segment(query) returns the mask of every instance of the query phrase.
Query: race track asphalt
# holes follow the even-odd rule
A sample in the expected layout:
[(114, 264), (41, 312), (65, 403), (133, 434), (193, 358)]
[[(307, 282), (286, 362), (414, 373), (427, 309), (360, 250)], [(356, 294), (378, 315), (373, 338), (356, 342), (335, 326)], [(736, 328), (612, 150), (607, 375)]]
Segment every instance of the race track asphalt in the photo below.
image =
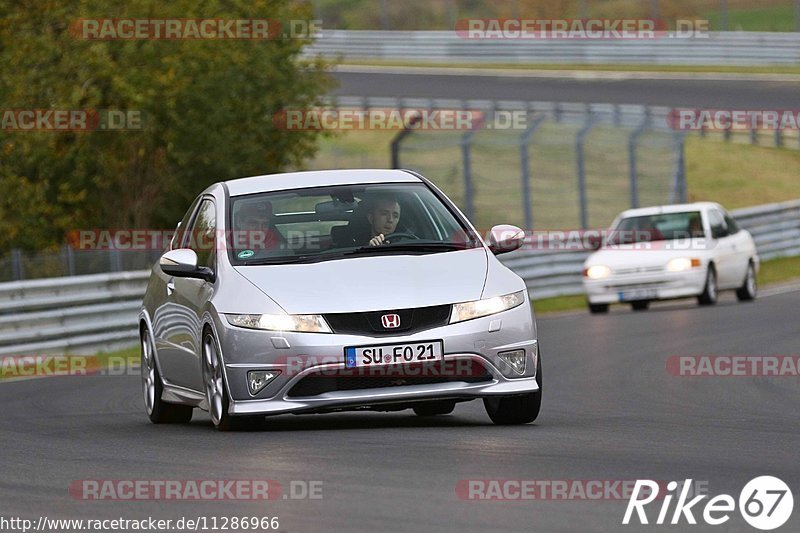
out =
[[(2, 466), (0, 470), (0, 515), (5, 517), (178, 519), (182, 516), (279, 516), (281, 531), (634, 531), (640, 530), (753, 531), (736, 512), (725, 526), (621, 526), (626, 500), (476, 501), (460, 499), (455, 489), (461, 479), (558, 480), (701, 480), (712, 495), (726, 493), (737, 496), (746, 482), (759, 475), (776, 475), (796, 491), (800, 488), (800, 390), (798, 377), (676, 377), (666, 371), (666, 361), (672, 355), (799, 354), (797, 316), (800, 291), (763, 296), (754, 303), (740, 304), (729, 294), (714, 308), (700, 308), (692, 301), (655, 305), (643, 313), (620, 307), (601, 317), (583, 312), (539, 318), (539, 333), (544, 355), (544, 399), (541, 416), (534, 424), (515, 427), (492, 426), (479, 401), (459, 404), (452, 415), (422, 420), (409, 411), (397, 413), (352, 413), (274, 417), (260, 430), (225, 434), (214, 430), (206, 414), (198, 411), (189, 426), (154, 426), (144, 415), (138, 376), (58, 377), (0, 384)], [(266, 479), (279, 481), (284, 490), (296, 480), (322, 481), (322, 499), (260, 501), (86, 501), (70, 495), (70, 483), (87, 479), (193, 480), (210, 479)], [(800, 531), (798, 512), (780, 531)]]

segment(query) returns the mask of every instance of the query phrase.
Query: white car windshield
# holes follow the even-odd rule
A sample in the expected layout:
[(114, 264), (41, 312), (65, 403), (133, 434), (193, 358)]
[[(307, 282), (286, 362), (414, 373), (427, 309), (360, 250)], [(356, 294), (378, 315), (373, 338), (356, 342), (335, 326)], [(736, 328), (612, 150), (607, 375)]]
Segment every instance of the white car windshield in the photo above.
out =
[(356, 255), (398, 253), (434, 253), (451, 251), (479, 246), (477, 235), (459, 221), (455, 214), (424, 184), (374, 184), (315, 188), (254, 194), (232, 198), (229, 211), (229, 247), (232, 263), (236, 265), (272, 264), (320, 261)]
[(610, 245), (620, 245), (654, 241), (664, 241), (704, 237), (701, 213), (697, 211), (686, 211), (688, 212), (667, 213), (639, 216), (623, 217), (614, 228), (607, 242)]

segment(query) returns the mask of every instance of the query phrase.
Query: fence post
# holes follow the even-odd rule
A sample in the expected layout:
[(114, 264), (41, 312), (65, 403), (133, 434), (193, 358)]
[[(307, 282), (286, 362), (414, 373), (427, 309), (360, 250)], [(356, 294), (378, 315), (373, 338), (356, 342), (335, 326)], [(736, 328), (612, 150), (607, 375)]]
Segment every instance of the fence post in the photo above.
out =
[(523, 192), (523, 207), (525, 230), (529, 231), (533, 229), (532, 212), (532, 204), (529, 165), (529, 151), (528, 144), (532, 136), (541, 125), (543, 124), (547, 117), (544, 113), (531, 122), (525, 131), (519, 136), (519, 141), (521, 164), (522, 194)]
[(74, 256), (72, 248), (69, 244), (64, 244), (62, 247), (62, 258), (66, 275), (71, 276), (75, 276), (75, 269)]
[(112, 272), (119, 272), (123, 270), (122, 268), (121, 251), (115, 247), (114, 247), (109, 250), (109, 254), (110, 266)]
[(637, 143), (639, 138), (648, 128), (650, 124), (650, 107), (645, 107), (645, 114), (641, 124), (630, 134), (628, 141), (629, 163), (630, 196), (631, 208), (639, 207), (638, 186), (637, 148)]
[(19, 248), (15, 248), (11, 250), (11, 256), (12, 278), (13, 280), (18, 281), (23, 280), (25, 276), (22, 252)]
[(783, 140), (782, 131), (778, 125), (774, 131), (774, 143), (776, 148), (779, 148), (783, 146)]
[(587, 121), (583, 127), (576, 135), (576, 156), (577, 170), (581, 229), (588, 229), (588, 210), (586, 188), (585, 165), (584, 155), (583, 151), (585, 138), (594, 125), (594, 117), (592, 111), (588, 110)]
[(681, 133), (674, 133), (674, 140), (675, 166), (673, 185), (671, 194), (670, 203), (686, 203), (688, 199), (685, 171), (685, 155), (684, 151), (685, 145), (685, 134)]
[[(462, 159), (464, 183), (464, 197), (465, 213), (468, 219), (474, 223), (474, 195), (471, 162), (471, 147), (472, 139), (479, 130), (480, 126), (473, 125), (473, 129), (468, 131), (461, 137), (460, 142), (462, 153)], [(491, 113), (487, 113), (486, 123), (492, 120)]]
[(720, 0), (720, 26), (721, 26), (720, 30), (727, 31), (729, 26), (728, 19), (728, 11), (727, 0)]

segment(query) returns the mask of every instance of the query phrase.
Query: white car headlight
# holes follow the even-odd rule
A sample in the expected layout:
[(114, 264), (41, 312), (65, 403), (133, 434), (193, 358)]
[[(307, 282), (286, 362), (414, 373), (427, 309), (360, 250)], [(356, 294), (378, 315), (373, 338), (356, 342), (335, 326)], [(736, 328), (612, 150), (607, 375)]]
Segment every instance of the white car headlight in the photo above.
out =
[(583, 270), (583, 275), (591, 279), (603, 279), (609, 277), (611, 274), (611, 270), (608, 266), (604, 265), (594, 265), (587, 268)]
[(689, 270), (692, 268), (701, 266), (701, 262), (700, 259), (694, 258), (685, 258), (684, 257), (671, 259), (667, 264), (667, 270), (671, 272), (679, 272)]
[(255, 314), (227, 314), (226, 317), (229, 323), (233, 325), (245, 328), (278, 331), (311, 332), (316, 333), (332, 333), (331, 329), (321, 315)]
[(525, 301), (523, 290), (518, 292), (496, 297), (480, 300), (455, 304), (453, 305), (449, 323), (451, 324), (463, 321), (482, 317), (494, 314), (511, 309), (520, 305)]

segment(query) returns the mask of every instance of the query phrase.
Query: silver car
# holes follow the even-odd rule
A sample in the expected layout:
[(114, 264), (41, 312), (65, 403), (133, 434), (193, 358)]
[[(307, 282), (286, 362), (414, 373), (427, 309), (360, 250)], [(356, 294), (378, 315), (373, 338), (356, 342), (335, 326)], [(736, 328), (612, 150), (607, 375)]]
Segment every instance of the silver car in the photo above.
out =
[(428, 180), (414, 172), (398, 170), (334, 170), (258, 176), (213, 184), (197, 197), (178, 226), (169, 248), (154, 266), (139, 317), (143, 390), (147, 414), (154, 423), (189, 422), (195, 407), (207, 410), (215, 427), (225, 431), (264, 421), (264, 415), (314, 413), (367, 409), (386, 412), (411, 408), (420, 417), (451, 413), (456, 403), (481, 398), (489, 416), (497, 424), (521, 424), (536, 420), (540, 409), (542, 373), (535, 321), (524, 281), (498, 261), (494, 255), (519, 248), (524, 235), (519, 228), (507, 225), (494, 226), (485, 241), (454, 204)]

